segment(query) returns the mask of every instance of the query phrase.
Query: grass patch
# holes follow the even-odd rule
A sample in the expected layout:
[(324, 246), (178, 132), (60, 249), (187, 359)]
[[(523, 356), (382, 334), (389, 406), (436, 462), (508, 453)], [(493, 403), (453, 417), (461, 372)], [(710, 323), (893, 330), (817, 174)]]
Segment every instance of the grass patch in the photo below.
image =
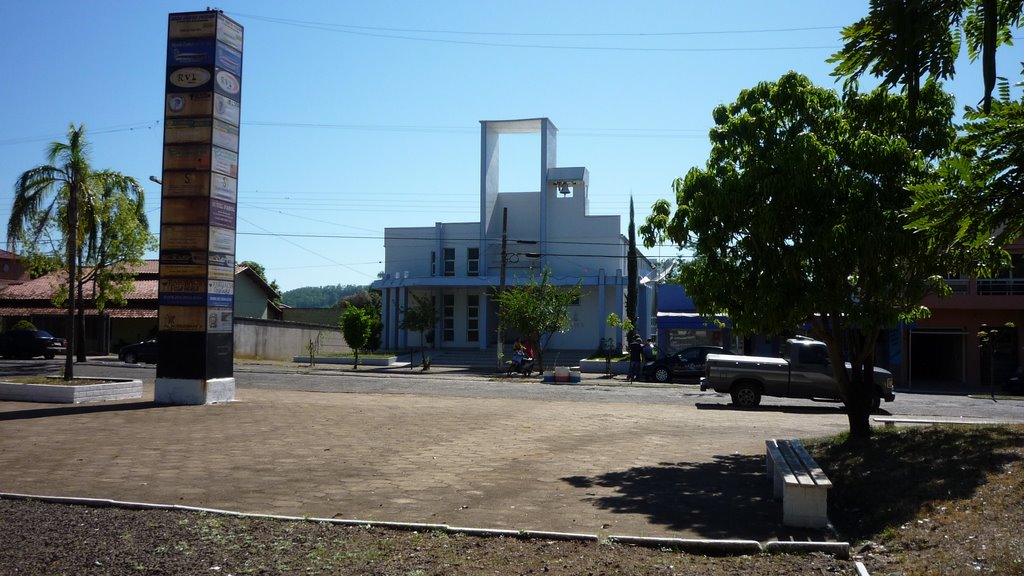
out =
[[(1024, 426), (942, 426), (896, 428), (891, 430), (877, 429), (869, 440), (861, 442), (853, 441), (846, 435), (806, 442), (808, 448), (833, 482), (834, 487), (829, 496), (829, 516), (839, 533), (851, 539), (892, 538), (908, 525), (931, 515), (936, 509), (953, 510), (957, 503), (972, 500), (983, 486), (990, 488), (992, 483), (1007, 482), (1014, 484), (1019, 506), (1022, 480), (1020, 473), (1014, 475), (1005, 473), (1015, 467), (1020, 470), (1024, 461)], [(963, 520), (952, 516), (951, 521)]]

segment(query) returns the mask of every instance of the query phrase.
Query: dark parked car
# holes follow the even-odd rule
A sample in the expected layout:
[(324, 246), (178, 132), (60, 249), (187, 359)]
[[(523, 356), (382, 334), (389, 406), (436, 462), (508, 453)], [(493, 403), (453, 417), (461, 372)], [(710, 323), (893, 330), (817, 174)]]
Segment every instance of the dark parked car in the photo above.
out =
[(122, 361), (128, 363), (156, 363), (158, 355), (158, 347), (156, 339), (146, 341), (128, 345), (122, 347), (118, 354), (118, 358)]
[(733, 354), (720, 346), (696, 346), (686, 348), (676, 353), (646, 362), (643, 367), (643, 375), (646, 380), (653, 380), (659, 382), (668, 382), (674, 379), (682, 379), (695, 380), (704, 375), (705, 363), (708, 354)]
[(41, 356), (51, 360), (57, 355), (66, 353), (66, 341), (62, 338), (58, 338), (43, 330), (15, 329), (0, 335), (0, 354), (6, 358), (21, 358), (26, 359)]

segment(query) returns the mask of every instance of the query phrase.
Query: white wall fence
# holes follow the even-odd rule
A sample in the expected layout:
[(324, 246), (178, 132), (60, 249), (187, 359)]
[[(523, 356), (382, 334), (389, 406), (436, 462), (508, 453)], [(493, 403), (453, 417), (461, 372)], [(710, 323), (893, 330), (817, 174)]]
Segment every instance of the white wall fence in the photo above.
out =
[(318, 355), (351, 353), (338, 328), (313, 324), (235, 317), (234, 322), (234, 354), (235, 358), (290, 361), (297, 356), (309, 356), (309, 341), (319, 339), (319, 350)]

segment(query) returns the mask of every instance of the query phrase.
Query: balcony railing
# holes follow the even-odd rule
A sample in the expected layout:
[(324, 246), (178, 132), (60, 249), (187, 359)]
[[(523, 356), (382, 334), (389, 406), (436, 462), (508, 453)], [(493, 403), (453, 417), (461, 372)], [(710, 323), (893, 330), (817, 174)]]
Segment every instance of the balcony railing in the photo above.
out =
[(1024, 295), (1024, 279), (1020, 278), (999, 278), (997, 279), (978, 279), (976, 283), (978, 295), (988, 295), (1017, 296)]

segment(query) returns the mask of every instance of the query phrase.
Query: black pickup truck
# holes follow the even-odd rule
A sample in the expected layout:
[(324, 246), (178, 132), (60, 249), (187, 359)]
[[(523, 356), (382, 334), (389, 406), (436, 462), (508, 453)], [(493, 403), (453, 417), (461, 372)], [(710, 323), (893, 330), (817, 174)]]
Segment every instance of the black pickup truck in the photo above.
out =
[[(759, 405), (762, 396), (833, 400), (843, 401), (838, 384), (835, 380), (826, 345), (822, 342), (804, 338), (788, 339), (782, 358), (751, 356), (723, 355), (708, 355), (705, 366), (705, 375), (700, 381), (701, 391), (712, 389), (720, 393), (729, 393), (734, 404), (741, 407), (753, 407)], [(890, 402), (895, 399), (892, 373), (877, 366), (874, 370), (874, 382), (872, 411), (877, 411), (882, 400)], [(846, 363), (847, 371), (851, 369), (850, 363)]]

